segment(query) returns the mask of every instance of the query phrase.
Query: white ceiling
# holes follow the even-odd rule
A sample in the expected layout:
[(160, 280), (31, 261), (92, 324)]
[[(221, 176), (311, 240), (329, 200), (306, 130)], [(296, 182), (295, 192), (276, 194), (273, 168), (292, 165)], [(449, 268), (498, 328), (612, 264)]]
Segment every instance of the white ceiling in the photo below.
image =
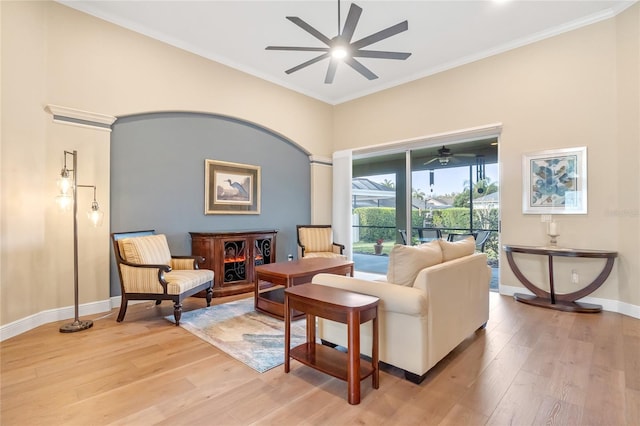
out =
[[(423, 77), (614, 16), (633, 4), (636, 0), (545, 0), (532, 1), (514, 0), (383, 1), (361, 0), (355, 1), (363, 10), (353, 37), (354, 41), (408, 19), (408, 30), (372, 45), (367, 49), (412, 52), (407, 60), (359, 58), (361, 62), (380, 77), (369, 81), (345, 64), (339, 64), (333, 84), (324, 84), (329, 59), (324, 60), (288, 75), (284, 71), (317, 56), (318, 52), (265, 51), (266, 45), (325, 47), (321, 42), (284, 17), (297, 16), (331, 39), (338, 34), (338, 0), (242, 1), (148, 1), (58, 0), (63, 4), (132, 30), (331, 104), (337, 104)], [(348, 13), (350, 2), (341, 2), (341, 28)]]

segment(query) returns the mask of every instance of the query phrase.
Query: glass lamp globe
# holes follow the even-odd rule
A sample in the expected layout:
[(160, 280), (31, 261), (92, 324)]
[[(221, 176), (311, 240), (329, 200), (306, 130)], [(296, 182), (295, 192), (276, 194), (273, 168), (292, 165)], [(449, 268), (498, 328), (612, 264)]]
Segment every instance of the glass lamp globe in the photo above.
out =
[(87, 212), (87, 216), (95, 228), (102, 225), (104, 216), (103, 212), (99, 210), (99, 206), (97, 202), (93, 201), (91, 206), (91, 210)]

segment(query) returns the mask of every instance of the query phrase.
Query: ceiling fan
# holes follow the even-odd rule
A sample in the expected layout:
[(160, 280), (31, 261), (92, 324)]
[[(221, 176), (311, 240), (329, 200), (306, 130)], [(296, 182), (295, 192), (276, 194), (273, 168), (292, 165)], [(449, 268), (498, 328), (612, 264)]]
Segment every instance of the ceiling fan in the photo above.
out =
[(453, 158), (458, 157), (476, 157), (476, 154), (468, 153), (460, 153), (456, 154), (452, 153), (450, 149), (446, 148), (443, 144), (442, 148), (438, 149), (438, 156), (433, 158), (425, 163), (423, 165), (427, 165), (437, 161), (443, 166), (446, 166)]
[(286, 18), (325, 44), (327, 47), (266, 46), (266, 50), (323, 52), (322, 54), (285, 71), (285, 73), (290, 74), (329, 57), (330, 61), (324, 81), (327, 85), (333, 82), (339, 62), (343, 61), (370, 81), (379, 77), (356, 59), (357, 57), (370, 58), (406, 60), (412, 53), (369, 50), (363, 50), (363, 48), (387, 38), (391, 37), (408, 29), (408, 21), (406, 20), (356, 41), (351, 41), (363, 9), (352, 2), (344, 26), (340, 32), (340, 0), (338, 0), (338, 35), (332, 38), (327, 37), (299, 17), (287, 16)]

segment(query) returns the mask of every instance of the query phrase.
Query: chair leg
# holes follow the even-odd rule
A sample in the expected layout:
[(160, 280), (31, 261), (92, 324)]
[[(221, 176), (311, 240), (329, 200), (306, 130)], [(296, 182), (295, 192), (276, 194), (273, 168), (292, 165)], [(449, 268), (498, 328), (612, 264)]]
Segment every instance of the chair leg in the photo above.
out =
[(121, 304), (119, 312), (117, 319), (117, 322), (122, 322), (125, 316), (127, 308), (128, 301), (126, 297), (126, 296), (123, 295), (121, 299)]
[(155, 305), (160, 305), (162, 301), (163, 300), (158, 299), (157, 301), (156, 299)]
[(177, 300), (174, 304), (174, 317), (176, 325), (177, 326), (179, 326), (179, 322), (181, 318), (182, 310), (182, 304), (178, 301)]
[(206, 294), (206, 306), (209, 307), (211, 303), (212, 299), (213, 292), (211, 287), (207, 289)]

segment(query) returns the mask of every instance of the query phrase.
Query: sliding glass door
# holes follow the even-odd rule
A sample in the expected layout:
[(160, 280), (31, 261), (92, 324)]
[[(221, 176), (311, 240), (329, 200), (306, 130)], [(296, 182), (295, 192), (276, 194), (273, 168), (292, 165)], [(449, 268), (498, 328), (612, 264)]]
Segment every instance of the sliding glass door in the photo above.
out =
[(353, 257), (358, 271), (385, 274), (388, 263), (388, 254), (394, 243), (414, 245), (440, 238), (452, 240), (470, 235), (475, 236), (478, 250), (486, 252), (497, 269), (499, 218), (497, 136), (448, 146), (417, 146), (397, 152), (373, 153), (353, 157), (352, 168), (352, 193)]

